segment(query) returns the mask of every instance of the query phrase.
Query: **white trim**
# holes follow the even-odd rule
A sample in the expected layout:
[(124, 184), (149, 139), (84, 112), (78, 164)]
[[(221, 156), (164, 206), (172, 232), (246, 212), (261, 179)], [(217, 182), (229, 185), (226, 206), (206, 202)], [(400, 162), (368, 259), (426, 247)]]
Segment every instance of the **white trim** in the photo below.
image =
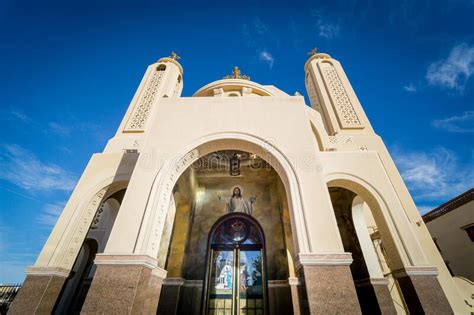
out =
[(171, 277), (164, 279), (163, 285), (177, 286), (181, 286), (184, 285), (185, 281), (187, 281), (183, 278), (179, 277)]
[(437, 267), (431, 266), (411, 266), (407, 267), (396, 270), (393, 271), (392, 274), (395, 278), (399, 278), (409, 276), (438, 276), (439, 273)]
[(301, 283), (297, 277), (292, 277), (288, 278), (288, 284), (291, 286), (296, 286), (301, 284)]
[(302, 266), (314, 266), (323, 265), (325, 266), (330, 265), (343, 266), (347, 266), (351, 265), (353, 261), (351, 253), (328, 253), (324, 254), (318, 253), (299, 253), (295, 260), (296, 269), (298, 269)]
[(125, 265), (142, 266), (154, 270), (155, 268), (159, 268), (157, 259), (154, 258), (147, 255), (115, 255), (101, 254), (97, 254), (94, 263), (97, 265)]
[(154, 276), (158, 277), (162, 279), (166, 279), (167, 275), (167, 271), (165, 269), (158, 267), (156, 267), (156, 268), (152, 270), (151, 274)]
[(42, 276), (56, 276), (66, 278), (70, 275), (70, 270), (58, 267), (46, 267), (32, 266), (26, 268), (25, 272), (27, 275)]

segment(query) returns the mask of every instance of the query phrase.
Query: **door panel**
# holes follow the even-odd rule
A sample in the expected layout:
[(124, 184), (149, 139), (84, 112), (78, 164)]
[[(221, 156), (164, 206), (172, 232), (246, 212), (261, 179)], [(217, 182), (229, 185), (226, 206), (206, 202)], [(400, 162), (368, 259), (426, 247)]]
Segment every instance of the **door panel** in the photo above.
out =
[(210, 288), (208, 313), (214, 315), (220, 314), (225, 315), (229, 315), (233, 314), (234, 303), (234, 299), (235, 267), (236, 263), (235, 259), (235, 251), (223, 250), (214, 250), (213, 249), (211, 259)]
[(239, 260), (239, 264), (238, 268), (239, 272), (239, 287), (238, 291), (239, 303), (239, 310), (238, 314), (259, 315), (263, 315), (264, 311), (264, 293), (263, 286), (264, 282), (262, 270), (262, 254), (260, 250), (241, 250), (238, 252)]

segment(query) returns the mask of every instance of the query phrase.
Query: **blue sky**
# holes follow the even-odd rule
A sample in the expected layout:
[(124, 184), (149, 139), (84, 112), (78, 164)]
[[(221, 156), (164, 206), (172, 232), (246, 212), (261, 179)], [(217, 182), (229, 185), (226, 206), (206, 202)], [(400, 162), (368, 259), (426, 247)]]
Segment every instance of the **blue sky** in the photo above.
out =
[(228, 2), (158, 2), (91, 1), (31, 2), (2, 0), (0, 6), (0, 119), (3, 130), (0, 134), (0, 282), (22, 281), (24, 268), (33, 263), (92, 153), (101, 151), (118, 126), (147, 66), (174, 50), (179, 53), (184, 70), (184, 96), (189, 96), (200, 87), (229, 73), (236, 64), (256, 82), (275, 85), (290, 94), (298, 91), (306, 96), (303, 67), (309, 50), (315, 47), (330, 54), (341, 62), (375, 130), (385, 140), (421, 212), (425, 212), (473, 186), (474, 94), (474, 1), (353, 1), (264, 2), (252, 1)]

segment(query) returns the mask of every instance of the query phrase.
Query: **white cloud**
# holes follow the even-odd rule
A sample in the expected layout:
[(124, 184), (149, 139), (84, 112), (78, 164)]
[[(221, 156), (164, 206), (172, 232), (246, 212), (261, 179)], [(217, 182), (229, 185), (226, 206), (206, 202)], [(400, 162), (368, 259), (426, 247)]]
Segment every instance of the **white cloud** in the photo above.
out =
[(54, 203), (49, 203), (45, 205), (36, 220), (38, 224), (49, 227), (53, 226), (56, 222), (60, 214), (64, 207), (64, 203), (58, 202)]
[(339, 25), (333, 24), (320, 24), (319, 27), (319, 36), (322, 37), (329, 39), (331, 39), (338, 36), (339, 34)]
[(25, 190), (36, 191), (70, 191), (74, 188), (76, 181), (76, 177), (70, 172), (55, 164), (50, 164), (40, 161), (37, 156), (17, 145), (3, 145), (4, 152), (0, 153), (0, 178), (8, 181)]
[(318, 36), (323, 37), (327, 39), (331, 39), (336, 37), (338, 36), (340, 32), (340, 28), (339, 23), (336, 24), (328, 21), (326, 17), (324, 17), (322, 12), (319, 10), (313, 10), (312, 15), (316, 19), (315, 24), (316, 22), (316, 27), (318, 34)]
[(27, 115), (20, 111), (15, 110), (11, 110), (10, 113), (15, 119), (19, 120), (24, 123), (29, 123), (31, 120)]
[(466, 111), (460, 116), (454, 116), (443, 119), (433, 121), (432, 124), (435, 128), (443, 129), (449, 132), (460, 133), (474, 133), (474, 111)]
[(54, 122), (49, 122), (48, 125), (50, 131), (58, 135), (63, 136), (70, 136), (72, 131), (73, 131), (73, 128), (69, 126), (62, 125), (58, 123)]
[(404, 86), (403, 85), (403, 89), (408, 92), (413, 93), (417, 91), (417, 90), (416, 86), (412, 83), (409, 84)]
[(429, 152), (411, 152), (403, 151), (396, 147), (392, 151), (392, 155), (399, 169), (404, 180), (416, 201), (425, 203), (428, 201), (445, 201), (454, 197), (462, 193), (470, 188), (474, 185), (474, 168), (470, 165), (460, 165), (455, 153), (443, 147), (436, 148)]
[(463, 90), (466, 84), (467, 80), (471, 77), (474, 72), (474, 46), (470, 46), (465, 43), (453, 47), (448, 57), (430, 64), (427, 71), (426, 78), (428, 80), (429, 84), (450, 89)]
[(273, 67), (274, 62), (274, 58), (271, 53), (265, 50), (260, 52), (259, 57), (260, 60), (265, 62), (269, 65), (270, 69)]

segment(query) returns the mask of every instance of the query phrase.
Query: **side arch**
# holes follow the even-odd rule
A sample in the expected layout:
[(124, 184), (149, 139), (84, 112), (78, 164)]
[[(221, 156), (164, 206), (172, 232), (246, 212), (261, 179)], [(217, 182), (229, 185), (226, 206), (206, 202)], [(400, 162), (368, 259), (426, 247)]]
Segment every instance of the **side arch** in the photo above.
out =
[(393, 218), (385, 201), (376, 188), (366, 181), (359, 177), (345, 173), (331, 173), (326, 176), (326, 180), (328, 188), (335, 187), (340, 187), (352, 191), (362, 198), (367, 204), (371, 210), (372, 214), (381, 233), (381, 238), (388, 252), (390, 261), (393, 267), (397, 269), (412, 264), (405, 245), (395, 224)]
[(52, 254), (48, 264), (50, 266), (56, 266), (65, 270), (71, 270), (71, 269), (83, 243), (97, 210), (101, 203), (116, 192), (127, 187), (129, 182), (129, 176), (117, 176), (104, 179), (95, 185), (80, 197), (82, 201), (76, 205), (69, 218), (62, 218), (63, 212), (58, 220), (57, 225), (61, 225), (59, 220), (68, 220), (64, 233), (59, 244)]

